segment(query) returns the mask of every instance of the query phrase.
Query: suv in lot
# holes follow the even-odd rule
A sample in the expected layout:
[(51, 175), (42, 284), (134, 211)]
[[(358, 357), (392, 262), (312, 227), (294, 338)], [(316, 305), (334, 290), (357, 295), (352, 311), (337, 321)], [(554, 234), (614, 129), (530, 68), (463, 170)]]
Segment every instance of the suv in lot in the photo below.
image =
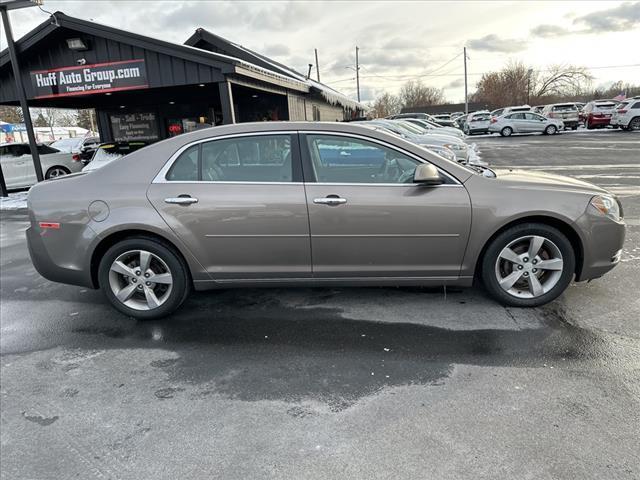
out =
[(637, 96), (630, 99), (625, 100), (621, 102), (616, 106), (611, 118), (610, 124), (615, 127), (619, 127), (625, 130), (640, 130), (640, 96)]
[(585, 128), (589, 129), (598, 128), (603, 128), (609, 125), (611, 120), (612, 115), (617, 102), (612, 100), (595, 100), (587, 103), (582, 110), (580, 119), (584, 122)]
[(560, 103), (558, 104), (550, 104), (545, 106), (542, 111), (541, 114), (549, 118), (554, 118), (562, 120), (566, 128), (569, 127), (573, 130), (577, 130), (579, 123), (579, 114), (575, 103)]

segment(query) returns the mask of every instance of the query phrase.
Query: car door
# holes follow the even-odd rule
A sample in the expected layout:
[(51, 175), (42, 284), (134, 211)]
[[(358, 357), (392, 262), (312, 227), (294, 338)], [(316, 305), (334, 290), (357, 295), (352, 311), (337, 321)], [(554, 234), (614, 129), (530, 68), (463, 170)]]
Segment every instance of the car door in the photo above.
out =
[(518, 112), (506, 116), (505, 118), (508, 119), (509, 124), (513, 126), (515, 132), (521, 133), (528, 132), (527, 128), (528, 126), (525, 119), (524, 113)]
[(185, 147), (178, 152), (159, 174), (147, 190), (148, 198), (169, 226), (182, 240), (216, 281), (285, 278), (305, 278), (311, 276), (311, 263), (308, 216), (300, 161), (297, 135), (292, 132), (276, 133), (256, 135), (242, 135), (202, 141)]
[(30, 160), (29, 150), (27, 145), (19, 144), (14, 144), (12, 145), (7, 145), (3, 147), (4, 151), (2, 155), (2, 166), (7, 186), (13, 188), (22, 187), (28, 185), (26, 178), (27, 172), (28, 160)]
[[(311, 237), (313, 272), (315, 278), (357, 278), (376, 277), (410, 279), (415, 278), (454, 278), (458, 276), (469, 233), (471, 218), (470, 200), (466, 189), (453, 178), (443, 173), (446, 183), (438, 186), (420, 185), (413, 183), (413, 173), (420, 162), (416, 157), (383, 142), (355, 135), (311, 132), (300, 134)], [(360, 158), (359, 162), (344, 162), (341, 158)]]
[(526, 131), (531, 132), (542, 132), (546, 127), (549, 122), (547, 118), (541, 115), (536, 114), (527, 112), (528, 113), (524, 113), (526, 124)]

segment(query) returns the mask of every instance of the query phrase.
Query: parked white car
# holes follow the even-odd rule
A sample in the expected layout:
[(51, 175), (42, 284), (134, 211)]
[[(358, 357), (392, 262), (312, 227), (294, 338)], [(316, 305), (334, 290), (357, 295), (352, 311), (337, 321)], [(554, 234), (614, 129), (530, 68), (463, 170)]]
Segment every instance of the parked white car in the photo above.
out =
[(640, 95), (626, 100), (625, 100), (616, 105), (611, 117), (610, 125), (621, 128), (624, 130), (640, 130)]
[(542, 133), (552, 135), (564, 129), (564, 123), (558, 119), (548, 118), (538, 114), (530, 112), (514, 112), (496, 118), (492, 117), (488, 132), (495, 133), (499, 133), (503, 136), (510, 136), (514, 133)]
[(517, 112), (526, 112), (531, 111), (531, 106), (527, 105), (520, 106), (510, 106), (501, 108), (491, 111), (491, 116), (496, 118), (510, 113)]
[[(0, 147), (0, 161), (6, 184), (8, 189), (25, 188), (34, 185), (37, 181), (29, 144), (23, 143), (2, 143)], [(45, 180), (80, 171), (82, 167), (81, 161), (74, 161), (71, 153), (63, 153), (46, 145), (39, 144), (38, 149)]]
[(444, 127), (430, 122), (426, 120), (418, 119), (410, 119), (408, 118), (403, 120), (414, 124), (420, 127), (428, 130), (433, 133), (438, 134), (445, 134), (453, 136), (462, 139), (466, 138), (465, 137), (464, 133), (458, 129), (454, 127)]
[(579, 113), (575, 103), (559, 103), (555, 104), (550, 104), (545, 106), (541, 113), (543, 115), (547, 117), (562, 120), (566, 128), (571, 128), (575, 131), (578, 127), (579, 123)]
[(476, 133), (488, 133), (491, 117), (491, 113), (488, 111), (478, 111), (469, 114), (463, 127), (464, 133), (468, 135), (472, 135)]

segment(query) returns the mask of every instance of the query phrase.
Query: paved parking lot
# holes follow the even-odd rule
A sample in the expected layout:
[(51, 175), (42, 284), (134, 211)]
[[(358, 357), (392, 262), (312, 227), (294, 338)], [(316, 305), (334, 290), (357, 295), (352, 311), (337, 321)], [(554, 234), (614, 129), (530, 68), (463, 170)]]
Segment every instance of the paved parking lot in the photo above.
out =
[(412, 288), (248, 290), (231, 290), (193, 295), (176, 316), (162, 321), (137, 323), (111, 310), (99, 292), (47, 282), (32, 269), (22, 234), (27, 224), (24, 212), (1, 212), (1, 475), (2, 479), (97, 478), (123, 479), (394, 478), (483, 479), (640, 479), (640, 306), (640, 133), (606, 131), (569, 133), (553, 136), (473, 137), (491, 166), (516, 166), (575, 176), (608, 188), (622, 197), (628, 229), (622, 264), (603, 279), (573, 286), (556, 302), (544, 308), (527, 310), (499, 307), (479, 289), (447, 291)]

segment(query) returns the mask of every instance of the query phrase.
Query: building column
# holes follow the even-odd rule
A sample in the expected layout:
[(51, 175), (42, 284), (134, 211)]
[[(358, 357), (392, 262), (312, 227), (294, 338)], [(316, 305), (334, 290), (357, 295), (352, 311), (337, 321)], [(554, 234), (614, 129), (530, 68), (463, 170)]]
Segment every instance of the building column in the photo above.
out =
[(235, 114), (233, 104), (233, 96), (230, 82), (226, 81), (218, 83), (220, 96), (222, 113), (223, 117), (223, 124), (231, 124), (236, 123)]

